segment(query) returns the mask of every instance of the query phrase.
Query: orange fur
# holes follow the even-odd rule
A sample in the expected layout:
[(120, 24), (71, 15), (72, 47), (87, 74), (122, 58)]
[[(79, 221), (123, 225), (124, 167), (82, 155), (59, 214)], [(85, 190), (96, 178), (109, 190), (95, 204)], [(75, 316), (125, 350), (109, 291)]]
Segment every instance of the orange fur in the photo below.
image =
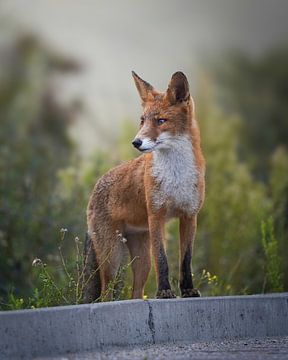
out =
[[(164, 240), (164, 224), (170, 217), (180, 218), (180, 285), (182, 296), (199, 296), (199, 292), (193, 288), (191, 269), (192, 246), (196, 228), (196, 218), (204, 200), (205, 184), (204, 180), (205, 164), (201, 150), (199, 129), (195, 118), (194, 103), (190, 96), (188, 83), (185, 74), (178, 72), (173, 75), (166, 93), (159, 92), (133, 72), (134, 79), (142, 101), (143, 111), (140, 128), (136, 138), (148, 149), (143, 149), (144, 154), (111, 170), (100, 179), (95, 186), (90, 198), (87, 211), (88, 227), (100, 269), (102, 295), (106, 294), (109, 300), (113, 298), (112, 292), (107, 294), (108, 284), (116, 275), (127, 247), (133, 260), (133, 298), (142, 298), (145, 284), (151, 267), (151, 249), (154, 258), (158, 286), (157, 297), (164, 298), (174, 297), (169, 282), (168, 266)], [(187, 190), (187, 197), (193, 204), (187, 203), (182, 193)], [(162, 173), (166, 168), (170, 171), (167, 175)], [(165, 154), (169, 164), (165, 164)]]

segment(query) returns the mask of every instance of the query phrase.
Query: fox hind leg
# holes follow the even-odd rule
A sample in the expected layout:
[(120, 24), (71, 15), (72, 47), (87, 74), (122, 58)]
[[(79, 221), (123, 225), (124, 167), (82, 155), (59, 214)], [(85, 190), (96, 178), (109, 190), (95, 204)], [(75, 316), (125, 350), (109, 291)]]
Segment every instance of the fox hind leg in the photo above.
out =
[(144, 289), (151, 267), (151, 252), (149, 234), (148, 230), (141, 232), (135, 233), (127, 235), (127, 245), (130, 253), (132, 264), (133, 279), (133, 283), (132, 298), (137, 300), (137, 298), (142, 299), (144, 294)]
[(115, 290), (117, 293), (117, 284), (118, 280), (117, 276), (124, 257), (127, 252), (126, 246), (119, 235), (121, 230), (120, 224), (111, 224), (110, 222), (109, 226), (95, 226), (92, 235), (93, 244), (95, 249), (100, 276), (101, 284), (101, 295), (100, 300), (111, 301), (115, 298)]
[[(118, 287), (120, 279), (118, 279), (119, 270), (122, 262), (122, 258), (124, 249), (122, 248), (126, 245), (116, 243), (111, 251), (105, 252), (99, 252), (100, 275), (101, 281), (101, 300), (108, 301), (115, 300), (116, 296), (119, 291), (119, 287)], [(98, 253), (97, 256), (98, 259)]]

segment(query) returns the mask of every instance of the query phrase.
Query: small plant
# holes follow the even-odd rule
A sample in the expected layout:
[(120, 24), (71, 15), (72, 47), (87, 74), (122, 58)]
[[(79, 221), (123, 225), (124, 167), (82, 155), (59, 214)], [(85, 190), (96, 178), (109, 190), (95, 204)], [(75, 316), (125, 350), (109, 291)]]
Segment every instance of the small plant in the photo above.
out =
[(60, 232), (61, 236), (58, 249), (60, 260), (60, 271), (64, 276), (60, 281), (56, 280), (55, 275), (59, 275), (57, 274), (53, 275), (53, 271), (41, 259), (37, 258), (33, 260), (32, 265), (40, 270), (38, 275), (40, 284), (34, 291), (32, 298), (30, 298), (30, 303), (34, 307), (52, 306), (74, 304), (79, 304), (81, 300), (81, 294), (79, 294), (79, 290), (81, 278), (80, 265), (80, 257), (82, 257), (79, 246), (80, 241), (78, 237), (75, 238), (76, 250), (77, 254), (76, 263), (68, 264), (63, 255), (62, 250), (63, 243), (68, 229), (61, 228)]
[(7, 302), (8, 303), (1, 303), (0, 305), (0, 309), (7, 310), (19, 310), (25, 308), (25, 303), (23, 298), (17, 297), (15, 296), (14, 291), (12, 288), (8, 295)]
[(201, 276), (197, 276), (198, 281), (195, 283), (195, 287), (200, 289), (200, 291), (204, 294), (208, 296), (219, 296), (230, 295), (234, 292), (231, 285), (219, 280), (218, 276), (214, 274), (213, 276), (210, 272), (205, 269), (203, 269), (200, 275)]
[(200, 289), (201, 291), (202, 292), (207, 294), (208, 295), (216, 295), (218, 283), (218, 279), (216, 275), (211, 275), (211, 273), (205, 269), (203, 269), (199, 277), (198, 275), (197, 278), (198, 279), (195, 284), (195, 287)]
[(275, 237), (274, 232), (274, 224), (271, 216), (267, 221), (262, 221), (261, 225), (262, 239), (262, 245), (264, 250), (265, 258), (265, 276), (263, 284), (263, 292), (282, 292), (284, 288), (283, 285), (283, 274), (281, 269), (282, 267), (282, 260), (278, 252), (278, 243)]

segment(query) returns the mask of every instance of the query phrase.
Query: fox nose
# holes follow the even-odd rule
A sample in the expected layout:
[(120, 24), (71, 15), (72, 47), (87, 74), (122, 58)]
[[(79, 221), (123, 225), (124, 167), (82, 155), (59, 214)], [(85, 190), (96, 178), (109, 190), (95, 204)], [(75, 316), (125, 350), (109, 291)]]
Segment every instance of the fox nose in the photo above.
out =
[(138, 138), (136, 138), (132, 143), (135, 148), (139, 149), (142, 144), (142, 140), (141, 140)]

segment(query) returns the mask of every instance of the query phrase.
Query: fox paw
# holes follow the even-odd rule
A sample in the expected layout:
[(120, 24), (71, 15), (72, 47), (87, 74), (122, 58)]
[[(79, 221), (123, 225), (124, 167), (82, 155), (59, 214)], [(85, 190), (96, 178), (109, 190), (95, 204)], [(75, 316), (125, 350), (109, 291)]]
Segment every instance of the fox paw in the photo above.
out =
[(195, 288), (191, 288), (193, 289), (183, 289), (181, 290), (182, 296), (182, 298), (197, 297), (201, 297), (201, 294), (199, 290)]
[(156, 295), (157, 300), (158, 299), (161, 299), (176, 298), (176, 296), (171, 289), (167, 289), (165, 290), (159, 290)]

